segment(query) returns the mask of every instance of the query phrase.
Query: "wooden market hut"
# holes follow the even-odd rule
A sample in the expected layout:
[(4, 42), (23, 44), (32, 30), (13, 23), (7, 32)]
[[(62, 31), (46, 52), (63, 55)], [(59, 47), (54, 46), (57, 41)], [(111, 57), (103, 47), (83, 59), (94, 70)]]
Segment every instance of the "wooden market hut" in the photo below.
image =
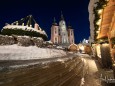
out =
[(84, 52), (87, 54), (91, 54), (92, 53), (91, 46), (87, 45), (85, 45), (84, 48)]
[(76, 52), (78, 51), (78, 46), (75, 44), (71, 44), (68, 48), (69, 51)]

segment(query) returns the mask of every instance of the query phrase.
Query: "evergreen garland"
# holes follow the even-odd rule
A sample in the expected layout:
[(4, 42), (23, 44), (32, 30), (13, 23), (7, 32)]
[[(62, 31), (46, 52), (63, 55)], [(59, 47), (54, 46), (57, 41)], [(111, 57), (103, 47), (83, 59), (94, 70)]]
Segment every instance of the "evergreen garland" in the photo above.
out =
[(115, 44), (115, 38), (111, 38), (110, 41), (111, 39), (112, 44)]
[(108, 38), (106, 37), (104, 38), (99, 39), (98, 38), (97, 43), (101, 44), (105, 43), (109, 43)]
[(93, 11), (95, 15), (94, 24), (94, 29), (95, 27), (94, 34), (94, 40), (97, 41), (97, 39), (96, 39), (98, 34), (96, 33), (97, 29), (98, 31), (99, 25), (95, 24), (99, 21), (100, 17), (99, 13), (98, 15), (98, 10), (103, 9), (104, 9), (105, 5), (107, 5), (108, 1), (104, 0), (99, 0), (99, 2), (94, 3), (98, 5), (95, 7), (94, 7)]
[(15, 35), (17, 35), (24, 36), (24, 35), (32, 37), (41, 37), (45, 40), (47, 40), (47, 36), (43, 34), (41, 34), (38, 32), (30, 30), (30, 31), (19, 29), (15, 28), (13, 29), (5, 28), (7, 29), (2, 29), (2, 30), (1, 34), (4, 35), (9, 35), (10, 36), (14, 34)]

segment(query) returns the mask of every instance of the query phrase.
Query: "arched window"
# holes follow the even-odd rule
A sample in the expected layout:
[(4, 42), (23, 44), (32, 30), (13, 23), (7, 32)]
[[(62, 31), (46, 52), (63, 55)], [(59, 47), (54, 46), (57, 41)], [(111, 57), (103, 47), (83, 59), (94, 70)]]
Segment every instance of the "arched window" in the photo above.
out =
[(55, 38), (55, 42), (57, 45), (58, 41), (57, 37), (55, 37)]
[(57, 34), (57, 31), (55, 27), (55, 34)]
[(71, 35), (74, 35), (72, 33), (72, 29), (71, 31)]
[(57, 33), (55, 29), (55, 35)]

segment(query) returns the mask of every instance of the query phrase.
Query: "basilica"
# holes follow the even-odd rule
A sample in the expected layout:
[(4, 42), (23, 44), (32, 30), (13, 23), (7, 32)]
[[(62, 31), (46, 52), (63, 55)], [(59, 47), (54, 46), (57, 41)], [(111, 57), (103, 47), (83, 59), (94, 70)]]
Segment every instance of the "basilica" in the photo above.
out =
[(55, 18), (54, 19), (54, 20), (51, 27), (51, 42), (54, 44), (73, 44), (75, 40), (74, 39), (74, 31), (70, 25), (68, 26), (66, 26), (66, 22), (65, 22), (62, 12), (61, 15), (61, 20), (59, 21), (59, 25), (57, 24)]

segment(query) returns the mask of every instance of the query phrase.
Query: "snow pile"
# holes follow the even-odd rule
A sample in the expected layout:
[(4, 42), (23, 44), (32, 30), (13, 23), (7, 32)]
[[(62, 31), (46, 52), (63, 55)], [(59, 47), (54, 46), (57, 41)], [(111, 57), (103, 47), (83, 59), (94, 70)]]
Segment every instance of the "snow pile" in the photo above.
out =
[(15, 45), (10, 45), (8, 46), (0, 46), (0, 60), (23, 60), (38, 59), (52, 58), (59, 57), (67, 55), (65, 54), (67, 53), (62, 50), (51, 49), (45, 48), (39, 48), (35, 46), (24, 47)]

